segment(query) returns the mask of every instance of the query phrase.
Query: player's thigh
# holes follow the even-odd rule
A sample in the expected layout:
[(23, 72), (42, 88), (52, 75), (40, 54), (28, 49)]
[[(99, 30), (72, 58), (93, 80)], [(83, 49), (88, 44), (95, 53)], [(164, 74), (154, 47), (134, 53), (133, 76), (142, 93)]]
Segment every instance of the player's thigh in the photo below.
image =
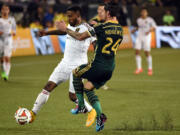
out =
[(136, 50), (141, 50), (142, 48), (142, 38), (141, 37), (138, 37), (136, 38), (135, 47)]
[(143, 39), (144, 48), (144, 51), (150, 52), (151, 50), (151, 35), (149, 35), (147, 36)]
[(11, 37), (7, 37), (6, 39), (5, 37), (4, 44), (4, 55), (5, 57), (9, 57), (10, 58), (11, 57), (13, 48), (12, 43), (12, 38)]
[(103, 65), (98, 65), (93, 63), (93, 64), (82, 65), (75, 70), (74, 74), (79, 77), (84, 78), (91, 82), (94, 86), (97, 89), (104, 85), (111, 77), (112, 76), (112, 72), (107, 70), (105, 70), (101, 67), (103, 67)]
[(69, 78), (72, 71), (72, 69), (71, 69), (67, 66), (69, 65), (62, 62), (60, 62), (56, 67), (52, 73), (49, 78), (49, 81), (51, 81), (57, 84), (58, 85), (63, 82), (67, 81)]
[(69, 92), (74, 93), (75, 93), (75, 90), (73, 84), (73, 73), (71, 73), (69, 81)]
[(1, 59), (4, 55), (4, 46), (0, 44), (0, 57)]

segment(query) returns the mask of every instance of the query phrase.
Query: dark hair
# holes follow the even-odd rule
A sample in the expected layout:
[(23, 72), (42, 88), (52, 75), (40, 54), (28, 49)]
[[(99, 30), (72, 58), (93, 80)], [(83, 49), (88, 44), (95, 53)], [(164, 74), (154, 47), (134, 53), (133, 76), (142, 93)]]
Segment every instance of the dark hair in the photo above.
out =
[(142, 9), (141, 7), (141, 12), (143, 10), (147, 10), (146, 6), (145, 8), (144, 6)]
[(115, 17), (117, 14), (118, 9), (117, 11), (118, 8), (117, 5), (111, 3), (109, 4), (105, 4), (105, 9), (104, 7), (105, 11), (109, 11), (111, 17)]
[(4, 3), (3, 5), (2, 3), (1, 9), (2, 7), (6, 7), (10, 8), (10, 6), (8, 4)]
[(77, 6), (78, 5), (75, 5), (71, 6), (66, 10), (69, 11), (79, 12), (82, 17), (82, 11), (81, 7)]
[(105, 3), (101, 3), (97, 6), (99, 7), (100, 6), (104, 6), (104, 7), (108, 5)]

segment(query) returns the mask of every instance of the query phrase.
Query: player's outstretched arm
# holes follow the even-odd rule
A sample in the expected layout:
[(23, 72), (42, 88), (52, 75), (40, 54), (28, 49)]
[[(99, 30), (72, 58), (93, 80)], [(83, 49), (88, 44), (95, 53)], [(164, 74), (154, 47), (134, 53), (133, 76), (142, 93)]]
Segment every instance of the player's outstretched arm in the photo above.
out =
[(56, 27), (60, 30), (65, 32), (74, 38), (81, 41), (82, 40), (83, 40), (90, 37), (91, 36), (87, 30), (87, 32), (79, 33), (71, 30), (67, 28), (67, 27), (64, 21), (58, 21), (60, 22), (56, 22)]
[(74, 38), (81, 41), (85, 39), (90, 37), (90, 36), (89, 32), (85, 31), (87, 32), (80, 33), (73, 31), (67, 28), (66, 30), (67, 34), (68, 34)]
[(46, 30), (42, 30), (38, 31), (38, 34), (36, 34), (40, 37), (50, 35), (66, 35), (66, 32), (58, 30), (44, 31)]

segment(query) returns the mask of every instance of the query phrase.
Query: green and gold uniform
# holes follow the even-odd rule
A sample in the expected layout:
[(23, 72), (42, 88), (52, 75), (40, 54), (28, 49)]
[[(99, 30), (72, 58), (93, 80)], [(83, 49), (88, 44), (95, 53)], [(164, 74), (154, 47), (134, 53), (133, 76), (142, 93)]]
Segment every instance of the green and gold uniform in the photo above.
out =
[(121, 25), (117, 22), (107, 21), (107, 22), (100, 24), (96, 25), (94, 28), (89, 30), (89, 33), (91, 36), (95, 36), (96, 34), (97, 39), (95, 52), (95, 56), (94, 60), (90, 63), (88, 64), (82, 65), (75, 69), (74, 75), (78, 77), (87, 79), (87, 80), (92, 82), (96, 89), (100, 88), (102, 86), (111, 78), (113, 71), (115, 67), (115, 57), (117, 49), (121, 42), (123, 38), (123, 31)]

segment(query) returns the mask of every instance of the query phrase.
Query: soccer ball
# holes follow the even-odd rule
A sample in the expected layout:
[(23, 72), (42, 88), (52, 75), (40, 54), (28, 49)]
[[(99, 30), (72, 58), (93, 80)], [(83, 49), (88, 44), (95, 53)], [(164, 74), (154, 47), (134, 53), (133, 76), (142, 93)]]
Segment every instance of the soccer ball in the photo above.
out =
[(28, 124), (30, 121), (32, 117), (30, 111), (28, 109), (24, 108), (19, 108), (15, 113), (15, 119), (18, 124), (23, 125)]

